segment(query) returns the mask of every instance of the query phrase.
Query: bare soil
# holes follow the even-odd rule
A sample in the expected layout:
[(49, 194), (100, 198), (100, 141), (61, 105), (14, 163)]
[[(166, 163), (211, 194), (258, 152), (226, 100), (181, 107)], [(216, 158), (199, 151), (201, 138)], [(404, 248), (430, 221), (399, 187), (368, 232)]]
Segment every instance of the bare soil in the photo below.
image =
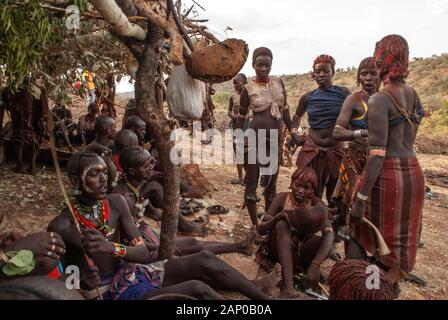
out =
[[(448, 171), (448, 156), (419, 155), (420, 161), (428, 175), (427, 183), (431, 191), (431, 199), (426, 200), (424, 212), (423, 248), (419, 250), (417, 263), (414, 273), (428, 282), (427, 287), (421, 287), (408, 283), (403, 283), (401, 299), (408, 300), (435, 300), (448, 299), (448, 250), (446, 246), (446, 221), (448, 221), (448, 189), (445, 183), (446, 175)], [(14, 229), (26, 233), (42, 231), (64, 206), (62, 198), (53, 170), (44, 168), (37, 176), (17, 175), (9, 169), (3, 168), (0, 172), (0, 233)], [(220, 217), (212, 217), (209, 225), (210, 233), (207, 240), (232, 242), (243, 239), (250, 230), (250, 221), (246, 210), (241, 210), (244, 188), (230, 184), (231, 179), (236, 178), (236, 169), (232, 166), (215, 166), (201, 166), (202, 172), (214, 186), (215, 190), (212, 198), (204, 200), (205, 205), (220, 204), (230, 209), (230, 214)], [(254, 261), (254, 256), (249, 257), (238, 254), (232, 254), (221, 257), (238, 269), (250, 279), (255, 279), (261, 275), (258, 265)], [(293, 168), (282, 168), (279, 180), (279, 191), (286, 191), (289, 185), (289, 181)], [(328, 261), (323, 268), (325, 272), (329, 272), (333, 263)], [(237, 295), (228, 294), (228, 298), (242, 298)], [(64, 176), (65, 185), (70, 189), (68, 181)], [(151, 223), (158, 229), (157, 223)], [(198, 216), (205, 213), (201, 212)]]

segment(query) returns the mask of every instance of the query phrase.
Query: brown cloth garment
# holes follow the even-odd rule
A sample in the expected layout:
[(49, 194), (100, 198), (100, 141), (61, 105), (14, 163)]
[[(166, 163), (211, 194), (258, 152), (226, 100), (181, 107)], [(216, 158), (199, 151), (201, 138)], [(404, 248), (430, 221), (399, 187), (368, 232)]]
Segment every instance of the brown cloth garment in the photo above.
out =
[(343, 143), (339, 143), (332, 147), (326, 148), (317, 145), (309, 135), (298, 156), (297, 165), (298, 170), (303, 170), (307, 165), (314, 169), (318, 176), (318, 187), (315, 195), (322, 199), (323, 192), (330, 177), (334, 179), (337, 179), (339, 175), (341, 161), (344, 154), (344, 150)]

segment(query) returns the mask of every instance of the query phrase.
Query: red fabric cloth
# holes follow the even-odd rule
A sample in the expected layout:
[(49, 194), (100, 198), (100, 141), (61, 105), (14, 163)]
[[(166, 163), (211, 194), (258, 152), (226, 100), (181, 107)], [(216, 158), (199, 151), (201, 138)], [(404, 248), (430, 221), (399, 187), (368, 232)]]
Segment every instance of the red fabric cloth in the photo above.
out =
[(119, 157), (119, 155), (114, 155), (113, 158), (114, 164), (116, 165), (117, 169), (120, 173), (123, 173), (123, 170), (120, 164)]
[[(367, 203), (366, 218), (378, 227), (392, 253), (384, 257), (377, 257), (381, 263), (388, 267), (399, 265), (402, 271), (408, 273), (412, 271), (415, 265), (425, 197), (425, 183), (424, 174), (416, 157), (404, 159), (386, 159), (381, 173), (374, 187)], [(363, 225), (357, 225), (350, 223), (350, 235), (355, 239), (372, 255), (376, 254), (376, 244), (374, 235), (371, 229)], [(355, 194), (359, 191), (365, 178), (361, 178), (355, 190)]]

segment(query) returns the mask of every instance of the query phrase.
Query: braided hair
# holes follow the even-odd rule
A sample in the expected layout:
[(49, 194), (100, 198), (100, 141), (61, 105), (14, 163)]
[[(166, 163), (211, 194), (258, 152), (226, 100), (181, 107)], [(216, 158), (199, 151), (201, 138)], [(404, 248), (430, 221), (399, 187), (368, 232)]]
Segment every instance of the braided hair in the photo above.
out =
[(328, 280), (328, 283), (330, 287), (330, 300), (393, 300), (394, 298), (392, 281), (389, 275), (383, 270), (379, 269), (380, 287), (378, 290), (374, 289), (367, 289), (366, 282), (370, 275), (366, 271), (371, 264), (363, 260), (346, 260), (338, 263), (333, 268)]
[(330, 55), (322, 54), (315, 59), (313, 63), (313, 70), (315, 70), (316, 66), (319, 64), (329, 64), (331, 65), (333, 74), (335, 74), (335, 67), (336, 63), (335, 59), (331, 56)]
[(409, 64), (409, 47), (407, 41), (402, 36), (396, 35), (389, 35), (380, 40), (376, 45), (374, 56), (376, 60), (376, 65), (380, 72), (380, 79), (383, 81), (387, 79), (394, 81), (403, 82), (409, 74), (408, 68)]

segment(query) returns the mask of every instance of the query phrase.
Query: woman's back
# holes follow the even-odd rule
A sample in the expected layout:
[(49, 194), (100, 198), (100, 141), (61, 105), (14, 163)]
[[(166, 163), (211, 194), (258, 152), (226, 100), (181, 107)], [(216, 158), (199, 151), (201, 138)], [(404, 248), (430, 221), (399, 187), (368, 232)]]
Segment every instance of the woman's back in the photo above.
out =
[[(370, 108), (380, 110), (387, 110), (388, 116), (387, 158), (408, 158), (415, 157), (415, 151), (414, 146), (419, 127), (421, 120), (424, 115), (423, 109), (417, 94), (410, 86), (395, 84), (391, 84), (386, 86), (383, 90), (376, 94), (375, 97), (370, 104)], [(384, 108), (378, 108), (378, 104), (382, 104)], [(378, 125), (375, 122), (371, 125)]]

